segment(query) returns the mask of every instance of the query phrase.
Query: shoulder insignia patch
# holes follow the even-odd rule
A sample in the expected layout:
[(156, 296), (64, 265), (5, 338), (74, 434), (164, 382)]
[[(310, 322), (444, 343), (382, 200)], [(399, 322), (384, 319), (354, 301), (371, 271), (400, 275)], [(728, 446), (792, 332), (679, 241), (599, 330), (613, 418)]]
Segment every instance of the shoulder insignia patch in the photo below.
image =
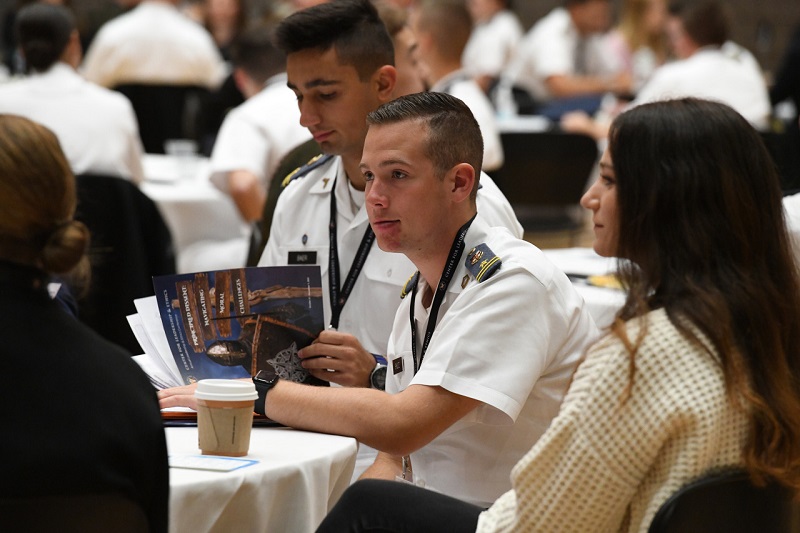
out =
[(502, 263), (501, 259), (493, 253), (487, 245), (482, 243), (470, 250), (465, 261), (465, 265), (469, 272), (475, 277), (476, 281), (481, 282), (491, 277), (501, 267)]
[(418, 282), (419, 276), (419, 270), (410, 277), (404, 285), (401, 291), (400, 298), (403, 299), (411, 292), (413, 291), (416, 286)]
[(294, 170), (285, 177), (282, 182), (282, 187), (286, 187), (293, 180), (304, 176), (311, 171), (328, 162), (334, 156), (330, 154), (320, 154), (311, 159), (307, 164)]

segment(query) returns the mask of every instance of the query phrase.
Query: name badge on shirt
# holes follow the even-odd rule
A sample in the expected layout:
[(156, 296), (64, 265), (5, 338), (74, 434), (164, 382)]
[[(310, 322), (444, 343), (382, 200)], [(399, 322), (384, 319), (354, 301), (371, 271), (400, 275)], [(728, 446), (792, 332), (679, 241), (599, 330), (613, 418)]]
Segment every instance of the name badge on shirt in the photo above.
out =
[(317, 251), (290, 251), (288, 254), (288, 265), (312, 265), (317, 264)]
[(392, 360), (392, 373), (395, 375), (402, 373), (404, 369), (403, 361), (402, 357), (399, 357)]

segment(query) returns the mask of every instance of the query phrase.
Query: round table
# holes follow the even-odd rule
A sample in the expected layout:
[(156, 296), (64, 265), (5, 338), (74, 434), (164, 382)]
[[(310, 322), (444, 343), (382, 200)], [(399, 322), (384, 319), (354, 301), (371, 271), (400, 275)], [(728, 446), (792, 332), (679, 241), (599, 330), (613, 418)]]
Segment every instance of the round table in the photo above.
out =
[[(350, 483), (357, 452), (357, 441), (353, 438), (280, 428), (254, 427), (251, 437), (250, 452), (244, 459), (254, 459), (259, 463), (228, 472), (170, 468), (170, 533), (233, 532), (313, 532)], [(169, 427), (165, 429), (169, 456), (199, 455), (197, 427)]]
[(241, 218), (231, 197), (214, 187), (208, 179), (210, 164), (207, 158), (199, 157), (186, 161), (173, 156), (148, 154), (143, 157), (145, 180), (141, 186), (143, 192), (156, 203), (171, 232), (174, 245), (179, 259), (182, 252), (191, 245), (201, 241), (223, 241), (231, 239), (243, 239), (246, 243), (250, 233), (250, 228)]

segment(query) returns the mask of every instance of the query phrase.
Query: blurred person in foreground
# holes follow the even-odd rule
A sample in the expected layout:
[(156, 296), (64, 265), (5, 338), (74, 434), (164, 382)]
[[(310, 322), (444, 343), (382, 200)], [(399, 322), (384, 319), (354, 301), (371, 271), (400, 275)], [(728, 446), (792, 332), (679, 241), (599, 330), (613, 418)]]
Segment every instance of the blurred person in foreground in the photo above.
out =
[[(89, 495), (117, 495), (132, 501), (143, 511), (151, 532), (167, 532), (169, 480), (165, 437), (155, 392), (146, 376), (125, 350), (108, 342), (70, 315), (47, 293), (51, 274), (67, 274), (84, 265), (89, 239), (88, 228), (73, 219), (76, 204), (75, 181), (54, 134), (42, 126), (27, 119), (10, 115), (0, 115), (0, 240), (0, 320), (4, 333), (0, 356), (0, 400), (5, 405), (0, 453), (5, 459), (0, 467), (0, 500)], [(44, 386), (45, 390), (30, 386), (31, 381)], [(22, 532), (27, 524), (17, 524)]]
[(778, 177), (758, 133), (737, 113), (723, 104), (694, 99), (645, 104), (620, 115), (612, 125), (609, 145), (600, 162), (600, 176), (583, 197), (582, 205), (593, 212), (595, 252), (620, 259), (620, 272), (628, 297), (608, 335), (589, 349), (551, 426), (512, 471), (512, 487), (487, 510), (396, 482), (362, 481), (350, 487), (318, 530), (322, 532), (369, 531), (515, 531), (646, 532), (658, 508), (682, 486), (710, 472), (728, 467), (745, 468), (757, 484), (775, 480), (798, 495), (800, 484), (800, 287), (785, 226)]
[(67, 7), (34, 2), (20, 10), (16, 18), (15, 29), (28, 72), (26, 77), (0, 86), (0, 113), (11, 113), (27, 117), (46, 126), (56, 134), (75, 175), (89, 173), (122, 177), (140, 183), (144, 178), (142, 159), (143, 149), (132, 104), (122, 95), (84, 80), (76, 70), (82, 58), (81, 46), (74, 16)]

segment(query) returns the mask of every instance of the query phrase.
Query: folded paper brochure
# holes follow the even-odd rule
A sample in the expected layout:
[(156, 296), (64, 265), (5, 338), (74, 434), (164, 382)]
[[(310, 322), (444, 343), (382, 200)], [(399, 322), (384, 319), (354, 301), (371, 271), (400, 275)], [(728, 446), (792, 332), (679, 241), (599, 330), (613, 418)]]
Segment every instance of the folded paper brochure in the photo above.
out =
[(296, 351), (312, 342), (324, 327), (320, 271), (318, 266), (286, 266), (282, 267), (256, 267), (154, 277), (153, 281), (155, 296), (135, 301), (138, 313), (129, 317), (129, 322), (145, 354), (136, 358), (157, 388), (189, 384), (205, 378), (241, 378), (250, 376), (262, 369), (270, 370), (282, 378), (304, 383), (327, 384), (313, 377), (300, 366)]

